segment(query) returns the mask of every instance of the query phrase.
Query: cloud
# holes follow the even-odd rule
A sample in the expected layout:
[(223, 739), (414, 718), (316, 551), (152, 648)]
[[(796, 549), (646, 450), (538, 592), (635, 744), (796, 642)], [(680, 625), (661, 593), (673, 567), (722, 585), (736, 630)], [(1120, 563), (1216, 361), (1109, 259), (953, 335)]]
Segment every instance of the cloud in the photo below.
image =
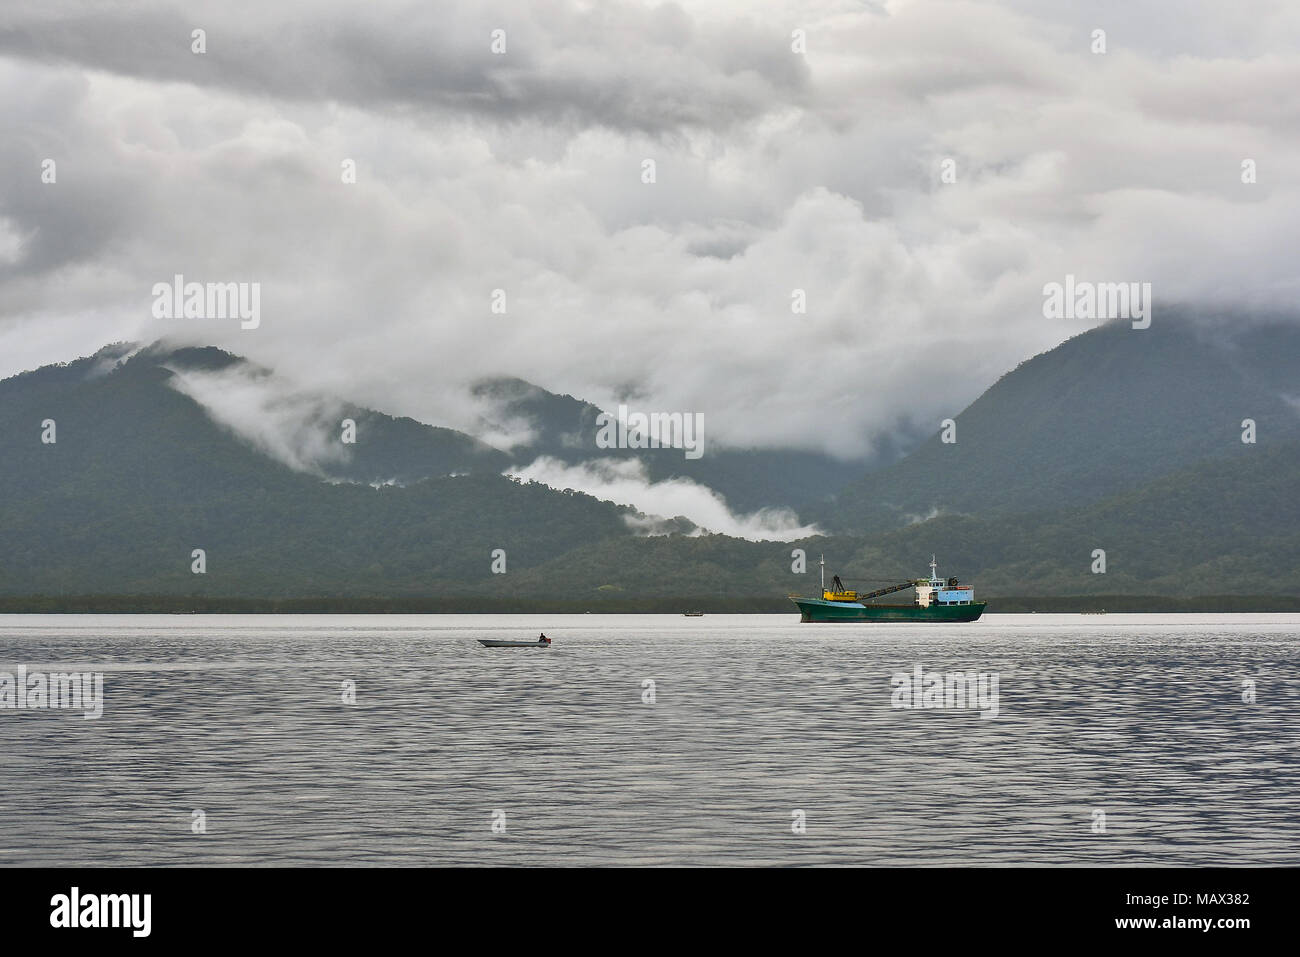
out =
[[(342, 400), (303, 391), (291, 382), (247, 363), (236, 363), (215, 371), (164, 365), (171, 374), (168, 385), (194, 400), (218, 424), (263, 454), (296, 471), (331, 479), (350, 454), (338, 440), (338, 423), (346, 412)], [(792, 509), (770, 508), (739, 515), (728, 508), (724, 497), (706, 486), (684, 478), (651, 483), (644, 464), (636, 459), (599, 459), (572, 466), (544, 455), (526, 466), (506, 472), (525, 481), (535, 480), (559, 489), (575, 489), (606, 500), (631, 505), (646, 514), (628, 519), (631, 527), (644, 535), (682, 531), (677, 518), (686, 518), (697, 527), (694, 533), (717, 532), (748, 539), (788, 541), (819, 534), (816, 526), (800, 525)], [(105, 372), (123, 357), (115, 353), (100, 364)], [(133, 356), (139, 346), (124, 354)]]
[(295, 392), (275, 377), (243, 363), (215, 371), (168, 368), (172, 375), (167, 384), (197, 402), (213, 420), (268, 456), (294, 470), (324, 477), (328, 466), (345, 462), (349, 452), (338, 440), (338, 426), (344, 406), (334, 399)]
[(920, 524), (934, 519), (938, 517), (942, 514), (941, 510), (936, 506), (932, 506), (926, 513), (909, 513), (905, 515), (905, 524), (909, 525)]
[(524, 481), (535, 480), (559, 489), (571, 489), (620, 504), (631, 505), (648, 516), (628, 523), (637, 530), (654, 534), (663, 523), (658, 520), (685, 517), (699, 527), (699, 533), (710, 532), (754, 540), (792, 541), (821, 533), (814, 525), (799, 525), (794, 513), (787, 509), (763, 509), (750, 514), (735, 514), (728, 508), (725, 498), (707, 487), (682, 477), (654, 483), (648, 479), (644, 464), (638, 459), (602, 459), (571, 466), (551, 457), (540, 457), (528, 466), (508, 472)]
[[(671, 132), (686, 124), (712, 128), (757, 117), (779, 103), (798, 100), (809, 79), (805, 62), (788, 55), (788, 33), (780, 23), (761, 27), (744, 19), (713, 27), (697, 24), (679, 5), (608, 2), (594, 6), (557, 0), (486, 7), (473, 2), (359, 4), (335, 0), (312, 4), (309, 25), (300, 25), (304, 12), (257, 3), (128, 4), (109, 7), (91, 2), (19, 4), (0, 27), (0, 54), (46, 63), (64, 63), (148, 80), (184, 83), (302, 102), (335, 101), (371, 110), (468, 112), (506, 121), (523, 118), (594, 124), (650, 132)], [(191, 36), (194, 29), (205, 30), (206, 53), (194, 54)], [(492, 51), (496, 30), (505, 51)]]
[[(1291, 306), (1300, 290), (1290, 251), (1300, 245), (1300, 191), (1285, 172), (1300, 166), (1300, 106), (1288, 92), (1300, 82), (1300, 7), (1267, 4), (1256, 17), (1201, 2), (1194, 23), (1141, 4), (904, 2), (610, 4), (324, 3), (308, 18), (270, 4), (73, 3), (7, 3), (0, 27), (0, 257), (0, 374), (92, 352), (106, 341), (161, 338), (222, 345), (311, 388), (422, 421), (476, 432), (483, 423), (467, 387), (481, 377), (516, 376), (610, 409), (632, 398), (640, 409), (705, 413), (711, 446), (813, 449), (848, 458), (935, 429), (1013, 366), (1091, 325), (1042, 318), (1042, 285), (1064, 278), (1152, 282), (1157, 323), (1182, 301), (1210, 313), (1232, 306)], [(179, 272), (196, 281), (260, 281), (263, 323), (255, 332), (209, 320), (152, 320), (149, 289)], [(1108, 53), (1092, 55), (1088, 36), (1098, 23), (1108, 29)], [(208, 30), (208, 54), (190, 53), (190, 29)], [(507, 30), (508, 55), (491, 55), (489, 32)], [(42, 159), (58, 160), (58, 183), (40, 183)], [(807, 55), (790, 51), (793, 29), (807, 30)], [(1241, 182), (1243, 160), (1257, 163), (1258, 183)], [(356, 161), (357, 183), (342, 183), (342, 161)], [(942, 160), (954, 160), (956, 183), (939, 179)], [(807, 312), (791, 311), (796, 289), (806, 295)], [(655, 161), (655, 182), (642, 182), (644, 160)], [(499, 288), (507, 311), (490, 309)]]

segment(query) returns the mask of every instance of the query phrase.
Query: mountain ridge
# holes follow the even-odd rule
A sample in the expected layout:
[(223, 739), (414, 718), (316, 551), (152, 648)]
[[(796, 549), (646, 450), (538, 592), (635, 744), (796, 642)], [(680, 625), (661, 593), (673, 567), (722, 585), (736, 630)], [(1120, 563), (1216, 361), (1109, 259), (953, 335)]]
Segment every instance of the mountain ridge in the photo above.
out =
[[(915, 577), (935, 551), (943, 571), (973, 580), (982, 595), (1159, 594), (1172, 598), (1231, 593), (1300, 595), (1300, 533), (1294, 520), (1300, 485), (1300, 433), (1295, 426), (1293, 329), (1264, 324), (1215, 342), (1186, 326), (1135, 343), (1110, 337), (1141, 333), (1103, 327), (1019, 365), (958, 416), (958, 446), (944, 447), (937, 436), (899, 462), (869, 474), (839, 493), (841, 507), (867, 483), (896, 483), (933, 470), (941, 478), (905, 504), (926, 508), (934, 491), (969, 488), (971, 508), (905, 524), (889, 511), (878, 525), (845, 523), (832, 534), (793, 542), (753, 541), (703, 532), (686, 521), (668, 522), (672, 535), (638, 535), (648, 517), (625, 505), (500, 474), (501, 453), (461, 434), (334, 401), (307, 409), (335, 430), (346, 411), (360, 416), (354, 480), (295, 470), (220, 422), (174, 383), (178, 373), (222, 375), (236, 369), (260, 388), (262, 371), (215, 347), (166, 351), (127, 345), (0, 380), (0, 595), (146, 594), (288, 600), (306, 596), (497, 601), (652, 602), (673, 595), (716, 595), (719, 600), (809, 590), (817, 553), (845, 576)], [(1099, 399), (1087, 412), (1080, 455), (1055, 462), (1062, 411), (1085, 398)], [(434, 467), (467, 468), (396, 485), (369, 480), (376, 472)], [(970, 470), (936, 458), (964, 444), (976, 457)], [(1244, 406), (1258, 419), (1255, 444), (1240, 441)], [(539, 437), (556, 445), (566, 419), (559, 416)], [(194, 548), (205, 549), (207, 574), (190, 572)], [(565, 415), (595, 407), (561, 395)], [(1047, 461), (1041, 471), (1024, 467), (1035, 446)], [(1111, 425), (1117, 411), (1136, 404), (1132, 421)], [(56, 442), (40, 441), (47, 420), (56, 422)], [(1106, 572), (1093, 572), (1097, 549), (1105, 550)], [(804, 550), (804, 574), (795, 573), (796, 548)], [(505, 574), (493, 571), (499, 549)]]
[(1288, 365), (1282, 357), (1300, 355), (1300, 326), (1295, 322), (1253, 323), (1218, 344), (1195, 318), (1171, 316), (1141, 331), (1117, 322), (1090, 330), (1017, 365), (956, 416), (954, 441), (946, 443), (940, 429), (903, 459), (856, 479), (830, 499), (809, 504), (800, 512), (834, 533), (880, 532), (908, 524), (909, 517), (942, 514), (1004, 514), (1094, 501), (1183, 466), (1227, 454), (1241, 444), (1243, 419), (1252, 418), (1264, 441), (1300, 439), (1300, 409), (1280, 392), (1287, 375), (1296, 376), (1295, 360)]

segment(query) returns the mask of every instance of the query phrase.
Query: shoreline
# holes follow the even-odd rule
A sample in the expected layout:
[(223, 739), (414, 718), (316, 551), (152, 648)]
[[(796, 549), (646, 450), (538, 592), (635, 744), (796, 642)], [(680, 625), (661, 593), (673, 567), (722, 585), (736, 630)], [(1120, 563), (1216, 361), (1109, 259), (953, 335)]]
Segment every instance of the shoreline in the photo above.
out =
[[(688, 610), (712, 614), (798, 614), (787, 597), (755, 596), (732, 598), (681, 597), (586, 600), (530, 598), (506, 599), (468, 596), (446, 597), (332, 597), (258, 598), (149, 595), (95, 595), (61, 596), (36, 595), (30, 596), (0, 596), (0, 614), (285, 614), (584, 614), (682, 614)], [(1136, 595), (1106, 595), (1098, 596), (1014, 596), (989, 598), (986, 614), (1047, 613), (1061, 614), (1106, 613), (1128, 614), (1209, 613), (1300, 613), (1300, 596), (1200, 596), (1185, 598)]]

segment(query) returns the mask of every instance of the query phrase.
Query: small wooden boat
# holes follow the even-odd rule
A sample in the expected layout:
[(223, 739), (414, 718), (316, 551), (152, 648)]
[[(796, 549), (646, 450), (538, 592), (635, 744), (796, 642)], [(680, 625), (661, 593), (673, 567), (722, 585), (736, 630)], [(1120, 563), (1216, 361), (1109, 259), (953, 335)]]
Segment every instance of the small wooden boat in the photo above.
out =
[(479, 643), (487, 648), (545, 648), (550, 647), (550, 640), (526, 641), (500, 640), (494, 639), (478, 639)]

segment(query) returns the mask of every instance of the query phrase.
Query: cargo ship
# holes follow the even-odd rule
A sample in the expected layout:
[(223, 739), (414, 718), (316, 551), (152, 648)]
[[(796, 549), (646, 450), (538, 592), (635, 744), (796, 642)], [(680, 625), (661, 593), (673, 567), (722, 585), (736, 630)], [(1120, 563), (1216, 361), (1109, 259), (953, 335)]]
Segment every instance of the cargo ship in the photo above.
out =
[[(988, 602), (975, 602), (972, 586), (959, 584), (956, 578), (943, 579), (937, 575), (937, 563), (932, 555), (930, 578), (895, 582), (876, 590), (863, 593), (846, 588), (838, 575), (834, 575), (830, 588), (826, 588), (824, 556), (821, 560), (821, 598), (790, 596), (801, 612), (801, 622), (975, 622), (982, 614)], [(872, 599), (909, 589), (914, 589), (912, 604), (871, 604)]]

